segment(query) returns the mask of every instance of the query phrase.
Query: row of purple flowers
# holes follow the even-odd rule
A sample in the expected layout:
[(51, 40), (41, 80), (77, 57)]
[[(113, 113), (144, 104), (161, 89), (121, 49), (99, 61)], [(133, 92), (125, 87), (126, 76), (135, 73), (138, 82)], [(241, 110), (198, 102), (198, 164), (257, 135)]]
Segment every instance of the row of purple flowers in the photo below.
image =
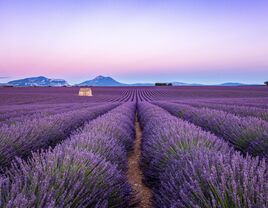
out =
[(76, 129), (82, 126), (85, 122), (93, 119), (105, 113), (118, 105), (119, 104), (113, 103), (115, 104), (107, 104), (96, 107), (91, 107), (80, 109), (45, 117), (39, 117), (34, 119), (30, 118), (25, 120), (21, 120), (21, 121), (14, 125), (4, 125), (0, 127), (0, 137), (1, 141), (0, 146), (0, 167), (3, 168), (8, 166), (15, 157), (20, 157), (25, 158), (30, 155), (31, 151), (35, 151), (42, 148), (48, 148), (49, 146), (53, 146), (67, 137)]
[(131, 150), (134, 137), (134, 131), (133, 126), (135, 115), (135, 103), (125, 103), (87, 124), (81, 129), (53, 149), (44, 150), (34, 153), (31, 158), (26, 161), (19, 159), (12, 163), (12, 167), (0, 178), (0, 207), (93, 207), (130, 207), (135, 205), (133, 201), (134, 195), (132, 190), (126, 179), (125, 172), (127, 168), (127, 151)]
[(153, 192), (153, 203), (155, 207), (163, 208), (178, 207), (200, 207), (204, 208), (215, 207), (254, 207), (263, 208), (268, 206), (268, 168), (264, 159), (254, 158), (247, 155), (243, 156), (231, 146), (223, 140), (210, 133), (203, 130), (199, 127), (171, 115), (165, 110), (152, 104), (144, 102), (138, 104), (138, 112), (143, 131), (141, 168), (142, 167), (146, 184), (152, 188)]
[(245, 117), (255, 117), (268, 121), (268, 109), (264, 109), (259, 107), (247, 106), (242, 106), (237, 104), (235, 105), (227, 104), (207, 103), (204, 101), (197, 102), (196, 100), (188, 100), (184, 101), (181, 101), (177, 103), (187, 104), (195, 107), (202, 108), (210, 108), (212, 109), (219, 110), (234, 114), (235, 115)]
[(157, 105), (162, 107), (168, 111), (172, 114), (178, 117), (188, 121), (194, 124), (203, 128), (204, 130), (209, 131), (231, 143), (235, 148), (245, 154), (249, 153), (254, 156), (259, 156), (264, 158), (268, 158), (268, 122), (258, 118), (254, 117), (243, 117), (237, 116), (231, 113), (225, 112), (220, 110), (216, 110), (207, 108), (196, 108), (188, 105), (171, 103), (165, 102), (156, 102)]

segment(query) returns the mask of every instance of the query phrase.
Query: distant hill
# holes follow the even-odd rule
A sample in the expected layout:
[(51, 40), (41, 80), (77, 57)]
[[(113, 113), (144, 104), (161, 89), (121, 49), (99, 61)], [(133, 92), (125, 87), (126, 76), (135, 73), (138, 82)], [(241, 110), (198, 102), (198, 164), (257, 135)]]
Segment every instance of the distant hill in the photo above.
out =
[(228, 82), (227, 83), (223, 83), (219, 85), (222, 86), (243, 86), (248, 84), (239, 83), (229, 82)]
[[(63, 79), (51, 79), (43, 76), (39, 76), (37, 77), (33, 77), (22, 79), (11, 81), (7, 83), (0, 83), (0, 86), (51, 86), (55, 87), (66, 86), (70, 86), (68, 82)], [(108, 76), (104, 76), (100, 75), (91, 80), (88, 80), (74, 86), (153, 86), (156, 84), (154, 83), (138, 83), (130, 84), (122, 83)], [(234, 82), (230, 82), (219, 84), (211, 85), (207, 85), (195, 83), (191, 83), (177, 82), (173, 81), (175, 82), (166, 82), (168, 83), (172, 83), (173, 86), (252, 86), (257, 84), (246, 84)]]
[(124, 84), (117, 81), (110, 77), (100, 76), (102, 75), (95, 77), (94, 79), (85, 81), (77, 85), (80, 86), (127, 86), (127, 84)]
[(50, 79), (43, 76), (37, 76), (39, 77), (34, 77), (22, 79), (11, 81), (7, 83), (8, 85), (17, 86), (51, 86), (55, 87), (66, 86), (70, 85), (64, 80), (62, 79)]
[(201, 84), (192, 84), (180, 82), (171, 82), (173, 86), (204, 86)]
[[(119, 82), (110, 77), (101, 76), (101, 75), (91, 80), (85, 81), (77, 85), (80, 86), (153, 86), (156, 84), (154, 83), (140, 83), (128, 84)], [(171, 83), (175, 86), (201, 86), (201, 84), (190, 84), (179, 82), (173, 82)]]
[(153, 86), (156, 84), (152, 83), (136, 83), (132, 84), (128, 84), (128, 86)]

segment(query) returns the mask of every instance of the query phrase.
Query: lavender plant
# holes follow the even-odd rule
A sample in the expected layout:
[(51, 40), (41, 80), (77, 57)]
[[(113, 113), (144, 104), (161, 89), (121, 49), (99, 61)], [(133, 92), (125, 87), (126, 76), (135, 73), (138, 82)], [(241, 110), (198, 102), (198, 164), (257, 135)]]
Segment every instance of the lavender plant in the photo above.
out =
[(218, 151), (227, 152), (233, 151), (233, 149), (225, 142), (213, 135), (185, 121), (178, 119), (159, 107), (147, 103), (145, 104), (138, 104), (139, 117), (142, 124), (143, 129), (142, 152), (141, 166), (145, 177), (146, 184), (152, 187), (156, 187), (159, 183), (159, 174), (164, 171), (169, 162), (170, 161), (176, 158), (180, 158), (182, 155), (191, 150), (200, 148), (213, 149)]
[(204, 108), (199, 109), (187, 105), (161, 102), (156, 103), (174, 115), (176, 115), (203, 128), (204, 129), (212, 132), (230, 142), (237, 149), (244, 153), (249, 153), (255, 156), (268, 157), (268, 123), (258, 118), (250, 117), (245, 118), (236, 116), (232, 114), (222, 111)]
[(125, 171), (127, 168), (127, 152), (132, 151), (134, 139), (134, 135), (135, 103), (126, 103), (119, 108), (115, 109), (92, 121), (85, 125), (81, 131), (79, 131), (70, 138), (65, 141), (64, 145), (70, 146), (77, 149), (84, 149), (101, 155), (114, 164), (119, 166), (118, 168)]
[(219, 110), (234, 114), (238, 116), (249, 117), (255, 117), (268, 121), (268, 110), (256, 107), (243, 106), (235, 105), (219, 104), (211, 103), (199, 102), (192, 100), (194, 101), (189, 102), (189, 101), (184, 103), (195, 107), (204, 108), (209, 108), (217, 110)]
[(85, 122), (89, 120), (93, 119), (100, 115), (117, 106), (117, 104), (107, 104), (107, 105), (85, 109), (73, 111), (56, 115), (38, 119), (32, 120), (26, 120), (22, 123), (15, 125), (10, 126), (6, 125), (0, 127), (0, 137), (1, 141), (0, 146), (0, 167), (4, 167), (9, 165), (10, 163), (16, 156), (25, 158), (32, 152), (30, 151), (35, 151), (41, 148), (46, 148), (54, 145), (66, 138), (73, 131), (79, 127)]
[[(93, 121), (86, 124), (84, 128), (78, 131), (62, 143), (58, 145), (53, 149), (34, 153), (32, 157), (26, 161), (19, 159), (12, 163), (11, 169), (1, 176), (0, 189), (1, 198), (0, 207), (101, 207), (130, 207), (135, 206), (134, 195), (130, 186), (123, 172), (126, 159), (127, 146), (124, 145), (126, 139), (133, 135), (133, 128), (135, 105), (134, 103), (126, 103), (105, 114)], [(107, 134), (114, 129), (110, 137), (102, 137)], [(99, 142), (94, 144), (99, 138), (103, 139)], [(116, 119), (115, 124), (110, 120)], [(111, 139), (111, 141), (107, 140), (105, 145), (105, 139)], [(124, 164), (119, 164), (122, 160)], [(92, 142), (88, 141), (92, 139)]]
[(185, 207), (189, 208), (196, 207), (205, 208), (214, 207), (233, 208), (252, 207), (264, 208), (268, 206), (268, 168), (265, 159), (261, 160), (257, 157), (253, 159), (249, 156), (244, 157), (238, 152), (229, 147), (224, 141), (197, 127), (172, 116), (166, 111), (158, 107), (148, 103), (138, 103), (139, 116), (143, 129), (142, 154), (142, 166), (146, 182), (153, 188), (153, 203), (155, 207), (163, 208), (176, 207)]
[(154, 199), (154, 206), (160, 208), (177, 207), (188, 208), (193, 207), (212, 208), (251, 208), (264, 208), (268, 207), (268, 185), (267, 181), (268, 177), (267, 164), (264, 160), (261, 161), (257, 158), (252, 158), (248, 156), (242, 157), (238, 152), (234, 153), (223, 153), (218, 151), (203, 149), (197, 149), (182, 155), (179, 159), (172, 161), (166, 169), (161, 175), (160, 180), (160, 188), (155, 190)]
[(130, 186), (126, 183), (126, 179), (117, 168), (103, 158), (97, 155), (87, 151), (75, 150), (71, 148), (56, 148), (52, 151), (44, 152), (40, 154), (34, 154), (32, 159), (27, 162), (21, 160), (17, 160), (17, 164), (13, 164), (13, 166), (7, 174), (6, 178), (1, 179), (1, 198), (0, 207), (16, 207), (20, 208), (29, 207), (102, 207), (126, 207), (130, 200), (131, 190)]
[(6, 124), (10, 125), (14, 125), (22, 123), (28, 119), (36, 119), (40, 118), (57, 114), (59, 114), (76, 110), (81, 109), (83, 109), (96, 106), (98, 104), (94, 103), (90, 103), (80, 104), (67, 103), (65, 104), (49, 104), (51, 105), (43, 104), (39, 104), (31, 105), (27, 104), (23, 105), (16, 105), (2, 106), (0, 112), (0, 126)]

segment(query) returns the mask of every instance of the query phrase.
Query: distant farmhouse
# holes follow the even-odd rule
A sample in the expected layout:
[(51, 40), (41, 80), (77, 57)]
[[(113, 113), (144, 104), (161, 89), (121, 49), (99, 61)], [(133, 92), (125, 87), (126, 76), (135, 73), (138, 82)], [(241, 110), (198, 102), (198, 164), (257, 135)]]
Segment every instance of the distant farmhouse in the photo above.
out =
[(93, 96), (91, 88), (80, 88), (79, 91), (78, 96)]
[(157, 82), (156, 84), (155, 82), (155, 86), (172, 86), (172, 83), (161, 83)]

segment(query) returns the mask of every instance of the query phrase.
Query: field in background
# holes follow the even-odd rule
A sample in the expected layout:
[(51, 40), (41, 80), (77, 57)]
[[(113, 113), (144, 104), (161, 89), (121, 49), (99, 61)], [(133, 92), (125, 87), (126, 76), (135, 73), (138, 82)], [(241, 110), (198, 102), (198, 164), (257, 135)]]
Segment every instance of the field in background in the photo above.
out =
[[(63, 87), (57, 88), (53, 87), (21, 88), (0, 88), (0, 97), (1, 95), (0, 105), (35, 104), (68, 103), (106, 102), (144, 101), (173, 101), (185, 99), (215, 99), (222, 98), (226, 100), (226, 102), (238, 102), (242, 98), (254, 103), (264, 102), (268, 100), (268, 88), (265, 86), (252, 87), (244, 86), (242, 87), (92, 87), (93, 93), (93, 97), (78, 97), (79, 87)], [(228, 98), (241, 98), (233, 100)]]

